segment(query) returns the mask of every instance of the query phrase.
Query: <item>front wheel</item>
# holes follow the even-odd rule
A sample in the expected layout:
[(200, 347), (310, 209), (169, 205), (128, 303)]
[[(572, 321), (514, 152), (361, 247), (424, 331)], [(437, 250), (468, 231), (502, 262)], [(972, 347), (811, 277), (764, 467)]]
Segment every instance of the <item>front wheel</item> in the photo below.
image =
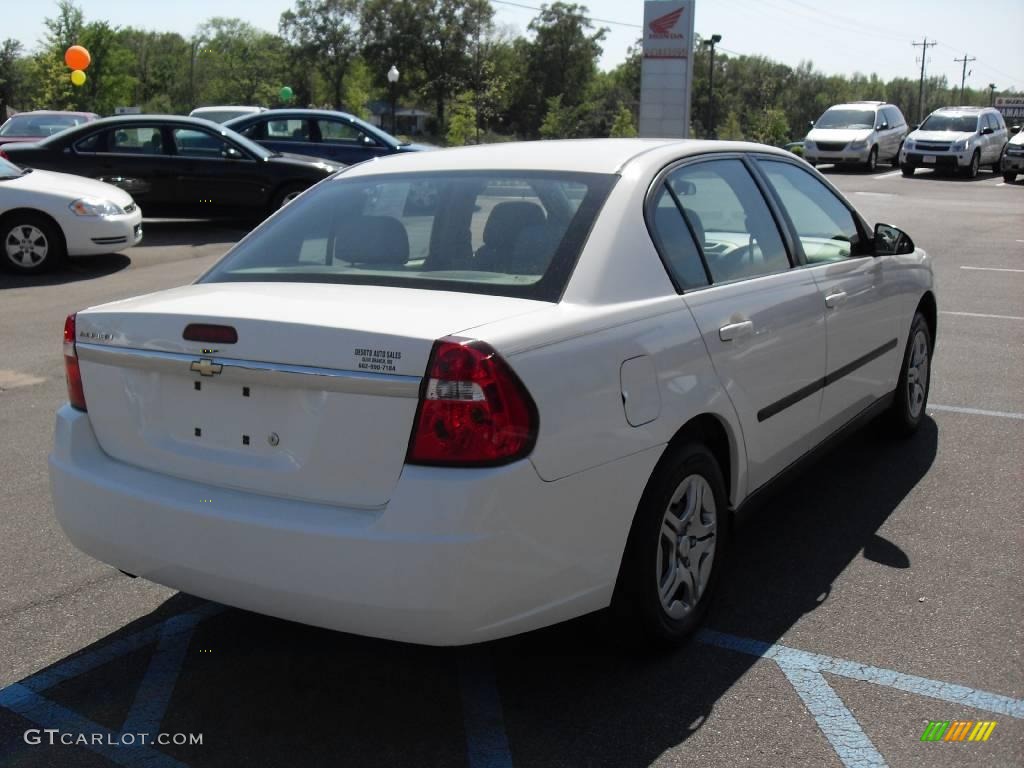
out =
[(897, 151), (895, 155), (891, 159), (890, 163), (892, 168), (900, 167), (900, 160), (903, 148), (903, 143), (901, 142)]
[(930, 369), (933, 346), (932, 334), (926, 320), (921, 312), (916, 312), (911, 326), (894, 400), (890, 414), (891, 423), (899, 434), (908, 436), (917, 430), (925, 414), (930, 387)]
[(972, 179), (977, 177), (980, 167), (980, 153), (977, 149), (972, 156), (970, 165), (964, 171), (966, 177)]
[(1012, 183), (1015, 181), (1017, 173), (1013, 172), (1004, 172), (1002, 175), (1005, 183)]
[(871, 172), (877, 170), (878, 156), (878, 149), (875, 145), (870, 151), (867, 161), (864, 167), (866, 171)]
[(275, 211), (283, 207), (299, 196), (309, 186), (296, 183), (291, 183), (283, 186), (274, 197), (271, 206), (271, 211)]
[(904, 177), (911, 177), (915, 174), (916, 167), (912, 165), (905, 164), (900, 166), (900, 169)]
[(30, 212), (8, 214), (0, 224), (0, 235), (3, 239), (3, 261), (5, 266), (15, 271), (25, 273), (37, 273), (42, 272), (60, 263), (66, 255), (66, 249), (63, 233), (51, 220), (41, 215)]
[(628, 640), (664, 647), (678, 644), (694, 631), (706, 612), (716, 583), (722, 570), (729, 532), (729, 516), (727, 495), (720, 467), (708, 448), (698, 443), (690, 443), (673, 450), (662, 459), (651, 478), (640, 502), (628, 540), (612, 602), (611, 613), (620, 635)]

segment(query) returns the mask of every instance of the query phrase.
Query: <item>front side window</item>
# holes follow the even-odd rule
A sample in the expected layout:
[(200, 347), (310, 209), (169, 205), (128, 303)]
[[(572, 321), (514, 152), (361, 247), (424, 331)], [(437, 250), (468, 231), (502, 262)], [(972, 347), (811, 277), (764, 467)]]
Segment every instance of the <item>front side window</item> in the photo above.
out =
[(162, 134), (160, 127), (142, 126), (136, 127), (132, 126), (119, 128), (113, 130), (111, 139), (108, 143), (109, 152), (120, 153), (143, 154), (160, 154), (164, 153)]
[(173, 130), (175, 153), (183, 157), (220, 158), (224, 156), (230, 145), (222, 139), (212, 134), (200, 130), (178, 128)]
[(74, 144), (75, 151), (84, 153), (94, 153), (100, 150), (101, 146), (102, 132), (95, 132), (81, 139)]
[(349, 123), (338, 120), (321, 119), (317, 121), (322, 141), (330, 143), (353, 144), (366, 143), (370, 144), (375, 143), (365, 133)]
[(742, 161), (735, 159), (725, 159), (686, 165), (669, 174), (667, 182), (677, 198), (691, 230), (697, 234), (711, 279), (716, 283), (765, 275), (784, 271), (790, 268), (788, 256), (777, 226), (763, 197)]
[(759, 159), (759, 164), (781, 201), (795, 229), (808, 263), (813, 264), (832, 262), (855, 256), (868, 255), (868, 250), (852, 213), (826, 186), (808, 172), (789, 163)]
[(485, 171), (473, 172), (446, 172), (353, 177), (340, 176), (295, 201), (233, 250), (200, 281), (308, 282), (381, 285), (478, 293), (557, 301), (563, 291), (591, 227), (617, 178), (613, 175), (558, 172)]

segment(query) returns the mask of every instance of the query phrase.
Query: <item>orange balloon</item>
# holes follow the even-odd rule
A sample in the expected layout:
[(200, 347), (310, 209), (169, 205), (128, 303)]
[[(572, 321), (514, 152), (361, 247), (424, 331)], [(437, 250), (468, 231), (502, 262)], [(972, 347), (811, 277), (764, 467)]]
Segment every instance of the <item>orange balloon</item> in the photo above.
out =
[(73, 45), (66, 50), (64, 59), (67, 66), (74, 70), (85, 70), (91, 62), (91, 57), (87, 49), (79, 45)]

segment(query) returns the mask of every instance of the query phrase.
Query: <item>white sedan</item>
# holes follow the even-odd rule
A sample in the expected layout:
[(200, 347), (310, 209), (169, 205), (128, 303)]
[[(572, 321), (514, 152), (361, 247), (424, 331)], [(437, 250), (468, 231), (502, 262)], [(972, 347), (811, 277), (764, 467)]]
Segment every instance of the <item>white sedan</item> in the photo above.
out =
[(70, 403), (59, 410), (50, 468), (56, 517), (75, 546), (121, 570), (222, 603), (348, 632), (427, 644), (464, 644), (510, 635), (606, 608), (621, 627), (657, 643), (677, 642), (697, 625), (720, 577), (733, 514), (825, 440), (870, 416), (881, 415), (905, 435), (924, 420), (937, 311), (930, 260), (901, 230), (880, 223), (873, 231), (824, 177), (787, 152), (755, 144), (653, 140), (599, 140), (510, 144), (413, 154), (356, 165), (321, 183), (270, 218), (194, 284), (91, 308), (67, 317), (64, 348)]
[(41, 170), (23, 169), (0, 156), (0, 235), (2, 246), (0, 260), (6, 268), (21, 272), (39, 272), (59, 264), (66, 257), (117, 252), (140, 242), (142, 238), (142, 213), (128, 193), (112, 185), (86, 178)]

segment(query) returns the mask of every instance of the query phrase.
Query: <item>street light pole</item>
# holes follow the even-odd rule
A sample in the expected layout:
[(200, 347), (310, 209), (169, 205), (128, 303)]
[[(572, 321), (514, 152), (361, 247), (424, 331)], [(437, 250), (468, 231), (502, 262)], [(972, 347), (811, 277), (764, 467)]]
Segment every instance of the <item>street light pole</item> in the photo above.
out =
[(713, 124), (714, 116), (714, 94), (713, 89), (714, 57), (715, 45), (722, 40), (721, 34), (713, 34), (709, 41), (703, 41), (710, 46), (709, 85), (709, 91), (707, 113), (707, 117), (706, 138), (714, 138)]
[(391, 131), (392, 135), (396, 135), (396, 88), (400, 75), (400, 71), (393, 64), (387, 73), (387, 79), (390, 85), (391, 93)]

